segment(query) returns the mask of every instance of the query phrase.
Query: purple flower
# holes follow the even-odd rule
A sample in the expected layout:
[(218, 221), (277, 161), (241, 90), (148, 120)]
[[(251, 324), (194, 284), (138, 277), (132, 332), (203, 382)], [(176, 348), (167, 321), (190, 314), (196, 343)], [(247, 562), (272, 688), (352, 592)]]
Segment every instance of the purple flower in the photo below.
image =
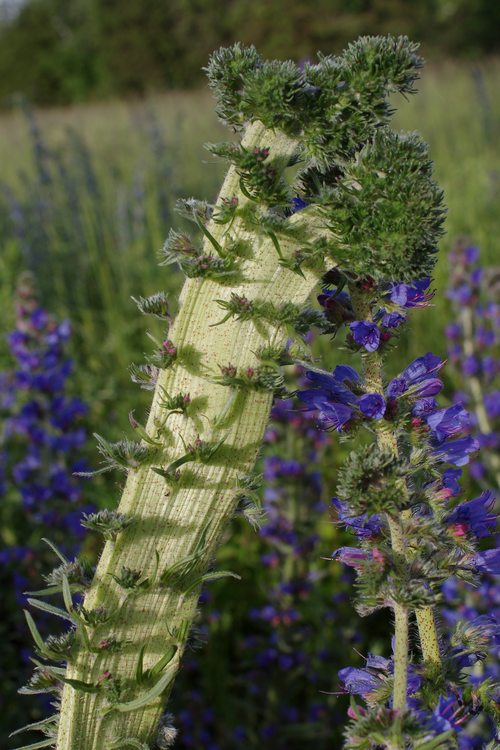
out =
[[(322, 393), (324, 397), (330, 400), (349, 405), (355, 404), (356, 398), (354, 394), (345, 384), (347, 378), (347, 374), (345, 366), (335, 369), (332, 375), (325, 373), (314, 371), (307, 371), (305, 374), (305, 379), (310, 382), (313, 387), (316, 388), (318, 393)], [(298, 393), (300, 397), (309, 391), (302, 391)]]
[(500, 417), (500, 390), (496, 390), (485, 395), (484, 400), (484, 404), (489, 417), (495, 419)]
[(480, 372), (480, 363), (477, 357), (473, 355), (471, 355), (464, 358), (462, 362), (462, 372), (466, 377), (470, 377), (476, 375)]
[(491, 549), (473, 556), (472, 561), (472, 567), (480, 573), (489, 573), (495, 575), (500, 575), (500, 549)]
[(461, 527), (464, 533), (470, 531), (478, 537), (488, 537), (496, 525), (496, 515), (491, 512), (495, 504), (495, 497), (491, 491), (485, 491), (478, 497), (472, 500), (462, 503), (455, 507), (451, 513), (446, 516), (444, 520), (447, 524)]
[(383, 557), (377, 548), (370, 550), (365, 550), (355, 547), (344, 546), (340, 548), (333, 553), (332, 558), (348, 566), (356, 569), (364, 567), (366, 563), (376, 561), (382, 565), (384, 561)]
[(437, 394), (442, 389), (442, 382), (437, 378), (433, 377), (443, 364), (442, 360), (432, 353), (428, 353), (412, 361), (400, 375), (390, 381), (386, 390), (387, 395), (391, 397), (397, 398), (404, 394), (411, 389), (411, 395), (419, 397), (425, 397)]
[(457, 702), (457, 698), (454, 696), (447, 698), (440, 696), (436, 707), (430, 717), (429, 726), (437, 733), (443, 733), (451, 730), (460, 731), (461, 725), (466, 718), (463, 711), (463, 704)]
[(390, 293), (390, 300), (394, 303), (406, 308), (422, 307), (426, 306), (434, 294), (426, 292), (430, 284), (431, 278), (427, 277), (417, 281), (412, 285), (401, 283), (392, 285)]
[(340, 522), (360, 539), (369, 539), (378, 535), (382, 529), (382, 522), (380, 515), (374, 515), (370, 516), (366, 514), (355, 516), (349, 513), (349, 508), (347, 504), (342, 502), (339, 498), (333, 497), (332, 504), (335, 508), (338, 514)]
[(386, 391), (387, 396), (394, 398), (397, 398), (405, 393), (408, 387), (407, 381), (404, 378), (400, 377), (391, 380), (388, 385)]
[(479, 261), (480, 253), (480, 249), (476, 246), (467, 246), (463, 253), (463, 257), (464, 261), (468, 264), (473, 264)]
[(461, 488), (458, 480), (462, 473), (461, 469), (448, 468), (443, 471), (442, 476), (442, 484), (444, 488), (448, 490), (450, 496), (456, 496), (461, 493)]
[(328, 320), (337, 325), (354, 320), (354, 314), (350, 297), (345, 291), (331, 290), (325, 289), (317, 298), (319, 303), (325, 310)]
[(344, 383), (349, 382), (354, 385), (361, 382), (361, 378), (359, 374), (353, 367), (346, 365), (341, 364), (336, 366), (333, 371), (333, 376), (335, 379)]
[(420, 398), (427, 398), (438, 394), (443, 389), (443, 382), (438, 378), (429, 378), (421, 382), (411, 386), (411, 395)]
[(469, 454), (478, 450), (479, 446), (477, 439), (469, 436), (452, 441), (445, 441), (433, 451), (434, 457), (442, 463), (449, 463), (456, 466), (461, 466), (466, 465), (469, 461)]
[(344, 383), (359, 380), (359, 376), (353, 368), (341, 365), (335, 368), (332, 375), (315, 371), (306, 371), (305, 380), (311, 383), (314, 388), (298, 392), (298, 397), (308, 405), (309, 409), (318, 410), (320, 423), (325, 427), (340, 430), (349, 422), (353, 415), (357, 399), (353, 392)]
[(292, 214), (300, 211), (307, 207), (309, 204), (305, 201), (299, 196), (294, 196), (290, 202), (290, 211)]
[(318, 418), (321, 425), (326, 428), (332, 428), (340, 432), (353, 416), (353, 409), (342, 403), (329, 401), (321, 391), (312, 391), (307, 391), (299, 392), (298, 397), (308, 405), (310, 409), (314, 409), (318, 411)]
[(412, 415), (416, 417), (423, 418), (430, 414), (435, 412), (438, 406), (437, 402), (434, 398), (430, 397), (425, 397), (427, 398), (422, 398), (416, 401), (415, 402), (412, 408)]
[(406, 367), (401, 376), (409, 386), (420, 382), (430, 377), (442, 367), (443, 361), (437, 356), (429, 352), (429, 353), (417, 358)]
[(407, 318), (406, 316), (399, 312), (394, 311), (392, 312), (384, 312), (380, 320), (381, 324), (384, 328), (398, 328), (406, 322)]
[(454, 288), (448, 289), (446, 296), (456, 302), (460, 305), (464, 306), (470, 304), (473, 299), (474, 295), (474, 291), (468, 284), (464, 283)]
[(350, 330), (354, 340), (357, 344), (365, 348), (369, 352), (373, 352), (377, 350), (380, 344), (380, 331), (376, 323), (368, 321), (355, 321), (350, 324)]
[(453, 323), (448, 325), (445, 329), (445, 333), (446, 337), (452, 340), (456, 340), (461, 338), (462, 334), (462, 329), (459, 323)]
[(434, 438), (439, 442), (463, 432), (470, 427), (470, 414), (465, 410), (461, 404), (457, 404), (451, 407), (442, 409), (427, 416), (426, 419), (427, 424), (431, 430)]
[(366, 669), (355, 668), (351, 667), (347, 667), (339, 670), (338, 674), (343, 684), (344, 689), (349, 693), (352, 694), (365, 696), (380, 687), (383, 683), (380, 677)]
[(382, 419), (385, 413), (386, 407), (386, 403), (384, 397), (378, 393), (370, 393), (364, 395), (358, 399), (357, 403), (360, 410), (363, 415), (372, 419)]

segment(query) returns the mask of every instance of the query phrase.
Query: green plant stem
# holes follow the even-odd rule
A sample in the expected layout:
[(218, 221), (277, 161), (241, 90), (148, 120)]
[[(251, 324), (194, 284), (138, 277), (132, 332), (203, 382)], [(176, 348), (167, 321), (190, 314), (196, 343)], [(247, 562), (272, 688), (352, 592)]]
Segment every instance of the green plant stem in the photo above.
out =
[[(236, 287), (224, 286), (209, 280), (193, 279), (186, 281), (182, 294), (180, 311), (168, 335), (178, 349), (177, 361), (159, 376), (147, 425), (147, 432), (165, 446), (169, 456), (163, 467), (185, 452), (185, 446), (199, 438), (212, 442), (225, 440), (208, 463), (187, 463), (179, 482), (171, 484), (145, 465), (129, 472), (118, 511), (133, 516), (136, 521), (119, 536), (115, 544), (106, 543), (93, 582), (83, 602), (87, 611), (103, 606), (114, 613), (109, 622), (89, 630), (92, 646), (109, 635), (126, 644), (121, 652), (113, 654), (80, 648), (67, 670), (67, 677), (95, 684), (103, 674), (110, 673), (115, 685), (120, 679), (128, 690), (127, 701), (141, 694), (134, 681), (139, 655), (143, 649), (144, 670), (150, 669), (174, 643), (178, 646), (176, 660), (182, 655), (187, 627), (195, 616), (200, 585), (183, 592), (182, 587), (155, 583), (143, 592), (128, 597), (115, 579), (124, 565), (151, 578), (158, 563), (159, 573), (194, 553), (204, 535), (200, 573), (204, 573), (215, 553), (227, 522), (234, 513), (239, 479), (252, 469), (269, 416), (273, 396), (270, 391), (244, 390), (239, 406), (219, 428), (216, 419), (224, 411), (230, 390), (212, 379), (220, 374), (218, 366), (234, 365), (239, 371), (260, 366), (256, 353), (264, 345), (284, 345), (288, 334), (284, 328), (231, 319), (218, 326), (223, 314), (217, 300), (229, 300), (231, 292), (276, 303), (304, 303), (319, 278), (305, 269), (303, 277), (282, 267), (269, 238), (251, 235), (237, 217), (230, 230), (232, 237), (252, 241), (253, 257), (243, 262), (243, 281)], [(132, 738), (148, 743), (152, 742), (173, 679), (159, 696), (146, 705), (123, 713), (115, 711), (103, 715), (110, 701), (106, 689), (89, 694), (65, 685), (56, 750), (102, 750), (121, 738)], [(258, 122), (248, 126), (243, 142), (245, 148), (270, 147), (271, 156), (281, 160), (283, 171), (297, 145), (279, 132), (267, 130)], [(163, 393), (189, 393), (193, 402), (187, 415), (172, 413), (165, 426)], [(241, 205), (247, 201), (239, 189), (239, 176), (231, 166), (217, 201), (237, 195)], [(211, 223), (208, 229), (223, 244), (227, 227)], [(297, 249), (291, 239), (281, 242), (285, 258)], [(307, 209), (291, 217), (290, 222), (308, 222)], [(211, 251), (206, 240), (205, 252)]]

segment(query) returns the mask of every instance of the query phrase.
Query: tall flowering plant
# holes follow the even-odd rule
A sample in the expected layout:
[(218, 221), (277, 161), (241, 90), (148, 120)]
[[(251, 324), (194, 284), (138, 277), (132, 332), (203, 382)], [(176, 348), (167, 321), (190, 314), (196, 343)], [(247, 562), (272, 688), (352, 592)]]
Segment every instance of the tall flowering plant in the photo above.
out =
[[(170, 747), (175, 731), (161, 716), (181, 661), (203, 582), (234, 573), (211, 569), (211, 562), (248, 479), (262, 441), (274, 394), (284, 392), (282, 367), (298, 356), (304, 334), (313, 324), (322, 332), (335, 332), (338, 322), (305, 302), (321, 278), (349, 291), (340, 311), (350, 319), (350, 345), (363, 351), (364, 374), (343, 365), (331, 375), (310, 370), (309, 403), (332, 428), (357, 430), (367, 424), (375, 440), (360, 444), (347, 462), (338, 493), (345, 519), (357, 518), (363, 529), (359, 548), (344, 548), (336, 555), (359, 570), (360, 612), (390, 607), (395, 619), (394, 657), (387, 666), (374, 657), (385, 693), (366, 709), (353, 707), (354, 723), (345, 747), (431, 748), (448, 741), (446, 733), (426, 726), (462, 675), (441, 650), (433, 610), (443, 581), (456, 571), (472, 580), (475, 571), (498, 566), (495, 551), (478, 552), (470, 535), (452, 533), (448, 519), (457, 508), (443, 505), (442, 495), (450, 492), (450, 473), (439, 474), (439, 467), (464, 463), (476, 444), (470, 436), (453, 438), (466, 419), (462, 412), (440, 411), (432, 400), (439, 385), (439, 362), (429, 354), (385, 385), (381, 359), (404, 316), (400, 308), (420, 306), (427, 295), (425, 282), (409, 283), (431, 273), (443, 217), (441, 192), (434, 182), (426, 147), (417, 135), (392, 131), (390, 94), (412, 93), (422, 60), (406, 37), (361, 38), (338, 57), (323, 57), (300, 68), (291, 62), (263, 61), (254, 48), (236, 46), (215, 52), (207, 69), (221, 118), (241, 135), (241, 141), (210, 145), (210, 151), (231, 164), (215, 205), (189, 199), (180, 202), (179, 211), (198, 229), (198, 237), (172, 231), (164, 248), (163, 263), (177, 263), (187, 276), (178, 313), (173, 322), (163, 292), (137, 301), (141, 311), (172, 323), (146, 364), (132, 367), (133, 379), (155, 392), (146, 425), (130, 415), (136, 439), (111, 444), (100, 437), (101, 471), (122, 470), (128, 474), (118, 511), (86, 518), (86, 525), (102, 533), (106, 542), (93, 581), (75, 580), (72, 561), (66, 562), (59, 576), (60, 607), (35, 598), (33, 606), (69, 622), (70, 632), (63, 653), (44, 642), (32, 621), (35, 642), (41, 657), (29, 689), (55, 692), (61, 699), (61, 710), (38, 727), (46, 736), (37, 746), (69, 750)], [(415, 611), (423, 654), (421, 716), (409, 707), (409, 621)], [(493, 712), (491, 689), (482, 684), (477, 694), (482, 706)], [(85, 594), (82, 604), (73, 599), (76, 591)], [(457, 633), (457, 647), (468, 650)]]
[[(340, 472), (335, 504), (341, 521), (356, 537), (358, 545), (340, 547), (332, 558), (356, 570), (357, 610), (364, 617), (384, 607), (392, 611), (394, 626), (391, 656), (367, 655), (365, 668), (344, 667), (338, 674), (345, 693), (362, 698), (363, 703), (353, 700), (348, 711), (351, 721), (346, 731), (346, 748), (468, 748), (497, 746), (500, 686), (489, 678), (478, 679), (475, 667), (499, 641), (500, 625), (494, 616), (479, 616), (471, 620), (457, 619), (451, 632), (440, 630), (436, 616), (444, 585), (458, 578), (475, 585), (481, 573), (500, 573), (499, 549), (482, 549), (477, 541), (493, 533), (496, 523), (491, 492), (484, 492), (473, 500), (460, 499), (459, 475), (479, 443), (470, 433), (471, 418), (461, 403), (442, 409), (435, 398), (444, 386), (439, 376), (444, 361), (430, 352), (416, 359), (394, 378), (387, 377), (385, 363), (410, 309), (427, 306), (432, 296), (429, 277), (410, 284), (338, 270), (326, 276), (329, 285), (320, 299), (328, 314), (335, 313), (338, 326), (348, 325), (347, 346), (361, 356), (361, 372), (349, 365), (338, 365), (332, 373), (312, 369), (307, 372), (308, 387), (299, 394), (307, 408), (316, 410), (321, 424), (357, 442)], [(413, 639), (410, 628), (413, 621), (416, 627)], [(338, 318), (339, 307), (347, 313)]]
[[(14, 688), (19, 679), (19, 666), (12, 657), (19, 650), (28, 662), (28, 633), (19, 604), (26, 606), (26, 590), (40, 588), (40, 575), (46, 576), (48, 583), (57, 577), (57, 571), (52, 573), (52, 551), (40, 539), (48, 534), (70, 557), (76, 553), (83, 530), (80, 523), (83, 506), (82, 481), (73, 475), (86, 467), (80, 455), (87, 436), (81, 420), (88, 410), (82, 401), (67, 394), (68, 380), (71, 374), (72, 364), (66, 353), (70, 330), (67, 322), (58, 323), (39, 303), (32, 279), (28, 274), (20, 279), (16, 292), (16, 327), (7, 338), (14, 364), (13, 370), (3, 372), (0, 377), (0, 408), (2, 415), (0, 442), (0, 513), (3, 542), (1, 550), (3, 590), (10, 592), (4, 600), (1, 630), (4, 643), (15, 647), (2, 649), (3, 679)], [(9, 711), (13, 719), (17, 711), (13, 704)], [(82, 575), (91, 576), (91, 569), (82, 570)]]

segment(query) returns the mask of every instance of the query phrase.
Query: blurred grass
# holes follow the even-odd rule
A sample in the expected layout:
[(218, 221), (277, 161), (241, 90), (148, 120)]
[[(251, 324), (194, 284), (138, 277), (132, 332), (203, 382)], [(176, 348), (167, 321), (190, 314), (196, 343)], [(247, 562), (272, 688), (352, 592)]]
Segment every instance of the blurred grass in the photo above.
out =
[[(25, 106), (0, 118), (0, 267), (0, 305), (8, 312), (15, 274), (29, 264), (37, 275), (45, 305), (61, 316), (69, 316), (75, 329), (76, 389), (94, 405), (94, 424), (106, 420), (116, 432), (125, 425), (127, 412), (135, 406), (145, 407), (149, 398), (128, 382), (127, 365), (141, 359), (148, 345), (146, 330), (161, 334), (159, 327), (138, 313), (129, 297), (149, 294), (162, 287), (175, 294), (182, 280), (171, 268), (157, 268), (157, 254), (171, 225), (178, 223), (172, 208), (177, 196), (193, 196), (214, 200), (225, 168), (202, 149), (205, 142), (228, 138), (228, 133), (216, 120), (213, 101), (207, 92), (166, 93), (138, 101), (105, 103), (31, 113)], [(450, 314), (443, 292), (447, 277), (446, 251), (455, 236), (465, 234), (481, 247), (486, 265), (496, 262), (500, 220), (498, 202), (500, 187), (500, 104), (496, 93), (500, 61), (494, 60), (479, 66), (449, 64), (424, 70), (419, 93), (409, 101), (397, 100), (396, 127), (419, 131), (427, 141), (436, 166), (436, 178), (444, 189), (449, 212), (434, 284), (438, 291), (433, 309), (414, 313), (412, 327), (401, 342), (395, 366), (429, 349), (444, 354), (443, 326)], [(7, 330), (11, 322), (8, 313), (3, 316), (2, 329)]]

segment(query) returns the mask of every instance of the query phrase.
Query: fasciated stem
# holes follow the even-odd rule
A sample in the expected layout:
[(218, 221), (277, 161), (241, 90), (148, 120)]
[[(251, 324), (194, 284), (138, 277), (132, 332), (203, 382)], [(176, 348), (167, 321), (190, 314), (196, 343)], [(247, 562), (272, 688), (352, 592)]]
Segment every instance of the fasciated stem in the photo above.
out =
[[(288, 334), (285, 326), (255, 325), (253, 321), (229, 319), (222, 326), (220, 300), (229, 300), (231, 293), (280, 304), (288, 301), (303, 305), (319, 277), (306, 269), (301, 275), (283, 268), (268, 236), (248, 232), (243, 221), (236, 217), (229, 228), (211, 221), (208, 231), (223, 247), (226, 236), (249, 243), (250, 257), (242, 262), (241, 284), (230, 287), (208, 279), (189, 279), (184, 285), (179, 313), (168, 335), (178, 351), (175, 362), (159, 376), (146, 429), (149, 435), (159, 441), (166, 457), (158, 463), (130, 470), (118, 511), (134, 519), (134, 523), (122, 532), (115, 543), (106, 543), (94, 580), (84, 600), (85, 610), (96, 613), (102, 607), (109, 612), (109, 620), (90, 628), (91, 650), (81, 644), (67, 668), (67, 678), (102, 687), (93, 692), (83, 692), (65, 684), (56, 750), (100, 750), (125, 737), (148, 743), (152, 742), (184, 648), (191, 621), (195, 615), (202, 576), (212, 559), (226, 524), (234, 512), (241, 478), (252, 470), (267, 422), (273, 397), (272, 389), (241, 388), (239, 399), (227, 410), (230, 389), (220, 382), (218, 366), (232, 365), (238, 371), (259, 370), (258, 350), (265, 346), (284, 347)], [(267, 130), (257, 121), (248, 127), (242, 143), (246, 149), (269, 148), (274, 165), (286, 169), (297, 143), (279, 132)], [(199, 439), (219, 446), (207, 462), (195, 461), (180, 466), (180, 476), (165, 469)], [(236, 196), (241, 207), (247, 200), (240, 190), (240, 177), (231, 166), (218, 199), (218, 205)], [(187, 414), (173, 411), (165, 422), (164, 394), (189, 394), (192, 406)], [(123, 590), (117, 582), (125, 569), (140, 572), (145, 585), (132, 591)], [(175, 650), (175, 659), (152, 680), (151, 671), (169, 649)], [(97, 645), (111, 636), (124, 647), (114, 654)], [(281, 242), (282, 255), (289, 258), (296, 249), (292, 239)], [(172, 677), (155, 694), (155, 680), (162, 678), (168, 669)], [(308, 221), (306, 211), (291, 217), (290, 222)], [(140, 672), (150, 676), (140, 685), (136, 678), (140, 658)], [(210, 252), (209, 240), (205, 238), (205, 252)], [(191, 413), (197, 403), (199, 411)]]

